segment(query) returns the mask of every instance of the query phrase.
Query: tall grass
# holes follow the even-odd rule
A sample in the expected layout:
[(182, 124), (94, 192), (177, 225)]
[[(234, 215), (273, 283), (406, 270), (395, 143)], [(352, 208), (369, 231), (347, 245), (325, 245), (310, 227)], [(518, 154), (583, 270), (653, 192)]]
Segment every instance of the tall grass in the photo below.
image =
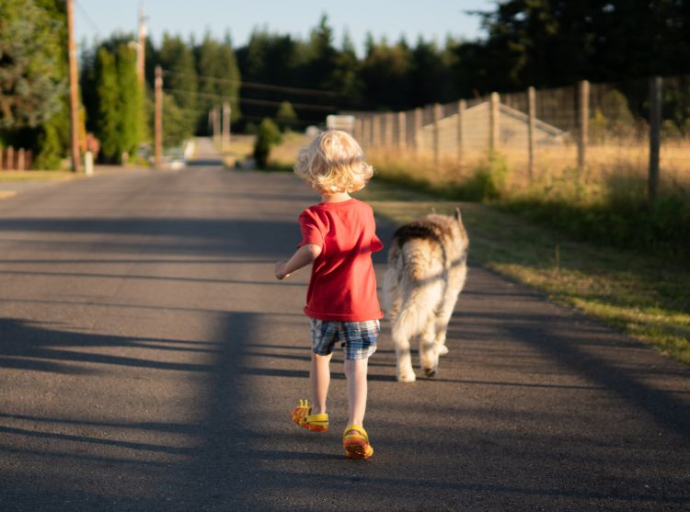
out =
[(454, 160), (442, 160), (437, 163), (427, 157), (402, 156), (393, 152), (372, 151), (369, 156), (379, 179), (438, 195), (444, 198), (493, 204), (501, 208), (557, 227), (588, 241), (628, 248), (658, 252), (682, 258), (690, 258), (690, 177), (676, 172), (663, 173), (657, 200), (651, 205), (647, 198), (647, 169), (643, 158), (612, 158), (603, 151), (592, 155), (592, 164), (582, 171), (560, 164), (557, 155), (540, 160), (539, 172), (530, 178), (526, 173), (526, 165), (510, 155), (495, 153), (473, 156), (467, 165), (461, 167)]

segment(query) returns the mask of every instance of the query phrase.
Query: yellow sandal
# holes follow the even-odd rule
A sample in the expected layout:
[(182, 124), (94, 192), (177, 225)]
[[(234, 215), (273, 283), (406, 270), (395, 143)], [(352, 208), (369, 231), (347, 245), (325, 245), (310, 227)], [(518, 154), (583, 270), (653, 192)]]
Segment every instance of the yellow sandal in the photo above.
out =
[(311, 415), (312, 407), (308, 405), (308, 400), (300, 400), (300, 405), (291, 412), (292, 421), (298, 425), (308, 430), (315, 432), (327, 432), (329, 427), (329, 419), (328, 414), (324, 413)]
[(355, 425), (351, 425), (346, 427), (343, 433), (343, 444), (347, 458), (360, 459), (358, 458), (367, 459), (373, 455), (374, 450), (369, 441), (368, 435), (366, 431), (363, 427)]

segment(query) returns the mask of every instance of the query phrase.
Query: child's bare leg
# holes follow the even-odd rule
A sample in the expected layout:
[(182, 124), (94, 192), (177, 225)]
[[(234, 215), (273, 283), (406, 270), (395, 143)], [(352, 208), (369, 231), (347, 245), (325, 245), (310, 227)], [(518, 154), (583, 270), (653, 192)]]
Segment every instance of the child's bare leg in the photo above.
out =
[(368, 357), (367, 359), (345, 360), (344, 367), (347, 380), (347, 390), (349, 414), (348, 425), (352, 425), (363, 426), (363, 422), (366, 408), (367, 396), (367, 379)]
[(312, 395), (312, 414), (319, 414), (326, 413), (326, 403), (330, 382), (330, 362), (332, 355), (322, 356), (312, 352), (312, 356), (310, 370), (310, 380)]

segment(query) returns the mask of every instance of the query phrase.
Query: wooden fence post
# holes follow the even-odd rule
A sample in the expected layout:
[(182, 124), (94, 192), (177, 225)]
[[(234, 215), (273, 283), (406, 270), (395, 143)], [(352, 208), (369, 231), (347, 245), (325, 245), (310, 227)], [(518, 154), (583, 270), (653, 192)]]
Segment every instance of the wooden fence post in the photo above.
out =
[(382, 135), (382, 124), (383, 122), (381, 114), (375, 114), (374, 117), (372, 139), (372, 146), (377, 147), (381, 145)]
[(435, 165), (439, 165), (440, 155), (440, 122), (442, 115), (442, 110), (441, 105), (437, 103), (433, 107), (433, 141), (434, 161)]
[(578, 170), (583, 171), (586, 164), (586, 151), (588, 143), (589, 119), (589, 95), (590, 91), (589, 82), (585, 80), (578, 83), (578, 108), (579, 118), (578, 125), (579, 129), (578, 138)]
[(398, 131), (397, 144), (398, 148), (402, 153), (406, 148), (406, 139), (407, 129), (406, 120), (406, 116), (405, 112), (401, 111), (397, 113), (397, 127)]
[(24, 171), (25, 169), (25, 149), (20, 147), (17, 153), (17, 170)]
[(15, 170), (14, 153), (14, 148), (10, 145), (7, 149), (7, 170)]
[(465, 115), (466, 107), (466, 100), (460, 100), (457, 105), (457, 115), (456, 134), (457, 156), (458, 164), (462, 165), (463, 158), (464, 142), (464, 131), (463, 124)]
[(649, 118), (650, 127), (649, 136), (650, 149), (649, 154), (648, 199), (649, 203), (653, 204), (657, 197), (660, 173), (660, 136), (662, 116), (662, 97), (663, 81), (661, 77), (654, 77), (650, 79), (649, 90), (649, 100), (650, 105)]
[(421, 145), (422, 139), (422, 133), (421, 133), (423, 121), (423, 109), (420, 107), (414, 110), (414, 138), (415, 150), (419, 155), (422, 149)]
[(230, 144), (231, 130), (231, 108), (230, 103), (226, 101), (222, 106), (222, 123), (221, 146), (221, 151)]
[(498, 93), (495, 92), (491, 94), (490, 99), (490, 151), (497, 151), (499, 147), (500, 133), (500, 97)]
[(368, 135), (367, 144), (369, 148), (370, 149), (374, 147), (374, 118), (375, 116), (376, 115), (372, 114), (368, 117), (367, 122), (367, 129)]
[(389, 128), (387, 134), (388, 139), (387, 142), (387, 146), (391, 149), (395, 147), (397, 137), (395, 136), (397, 135), (395, 131), (396, 127), (396, 116), (393, 112), (386, 114), (387, 120), (387, 124)]
[(4, 170), (3, 169), (3, 163), (4, 149), (1, 145), (0, 148), (0, 171)]
[(363, 116), (362, 121), (362, 126), (361, 137), (362, 137), (360, 141), (364, 149), (369, 150), (369, 119)]
[(534, 174), (535, 158), (534, 144), (536, 112), (536, 92), (534, 87), (530, 86), (527, 91), (528, 99), (528, 149), (529, 153), (528, 170), (528, 174), (530, 181), (533, 181)]
[(386, 117), (386, 114), (378, 114), (379, 122), (379, 134), (378, 145), (385, 149), (386, 145), (386, 139), (388, 138), (386, 134), (388, 129), (388, 125)]

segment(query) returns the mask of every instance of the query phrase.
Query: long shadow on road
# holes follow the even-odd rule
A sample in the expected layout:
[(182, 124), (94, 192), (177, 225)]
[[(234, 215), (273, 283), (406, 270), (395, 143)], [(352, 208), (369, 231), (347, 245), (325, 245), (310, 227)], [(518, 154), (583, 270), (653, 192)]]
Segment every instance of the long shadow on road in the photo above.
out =
[[(165, 323), (185, 314), (185, 322), (214, 322), (213, 332), (205, 336), (116, 334), (13, 316), (0, 319), (0, 376), (4, 397), (14, 396), (12, 411), (0, 404), (0, 509), (4, 511), (157, 511), (246, 510), (270, 512), (332, 510), (350, 511), (561, 510), (686, 510), (690, 502), (690, 417), (683, 393), (688, 390), (688, 372), (619, 335), (593, 324), (481, 269), (473, 268), (449, 333), (450, 354), (442, 360), (440, 379), (404, 386), (393, 380), (394, 356), (386, 336), (371, 361), (371, 399), (367, 422), (378, 452), (369, 464), (343, 460), (339, 436), (345, 408), (344, 381), (334, 362), (332, 432), (320, 436), (301, 431), (289, 422), (288, 411), (307, 388), (308, 356), (306, 323), (299, 314), (304, 294), (291, 286), (275, 287), (269, 262), (292, 252), (299, 233), (294, 221), (172, 218), (80, 219), (0, 219), (0, 233), (48, 234), (42, 249), (83, 250), (88, 257), (70, 255), (70, 261), (111, 264), (114, 252), (133, 265), (190, 258), (189, 271), (148, 282), (175, 281), (206, 286), (216, 278), (200, 278), (193, 270), (207, 258), (265, 264), (266, 279), (251, 279), (260, 304), (277, 300), (294, 306), (294, 313), (236, 307), (223, 310), (191, 301), (168, 306), (153, 302), (111, 302), (111, 315), (125, 323), (138, 315)], [(81, 304), (46, 297), (12, 303), (16, 306), (76, 307)], [(13, 270), (11, 265), (39, 265), (10, 256), (0, 263), (0, 273), (17, 279), (32, 270)], [(9, 375), (21, 374), (28, 389), (8, 389)], [(168, 396), (159, 382), (172, 383), (190, 392)], [(54, 402), (65, 408), (49, 413), (36, 410), (36, 404)], [(105, 234), (120, 238), (93, 241), (69, 235)], [(86, 280), (88, 272), (67, 271), (65, 278)], [(659, 367), (669, 368), (668, 380), (656, 381)], [(60, 376), (56, 389), (46, 384), (50, 375)], [(142, 271), (121, 278), (142, 281)], [(112, 384), (90, 388), (95, 379)], [(30, 245), (32, 240), (16, 240), (9, 244)], [(234, 277), (223, 284), (233, 286), (242, 280)], [(380, 267), (385, 258), (383, 252), (374, 258)], [(385, 242), (391, 235), (387, 227), (381, 235)], [(136, 401), (136, 416), (127, 407)], [(91, 301), (89, 307), (109, 306)]]

